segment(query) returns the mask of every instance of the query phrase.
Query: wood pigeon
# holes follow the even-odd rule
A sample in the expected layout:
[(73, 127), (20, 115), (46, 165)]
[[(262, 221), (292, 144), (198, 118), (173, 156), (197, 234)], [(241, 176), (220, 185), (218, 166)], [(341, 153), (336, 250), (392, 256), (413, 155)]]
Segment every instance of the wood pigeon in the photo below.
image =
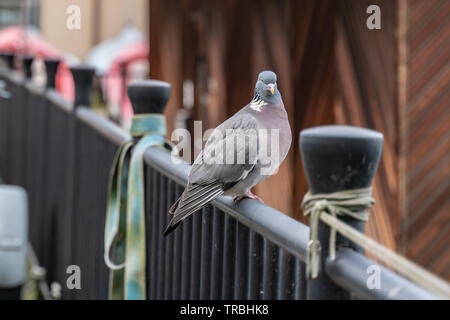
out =
[(263, 71), (258, 76), (254, 92), (254, 96), (251, 102), (217, 127), (208, 139), (203, 149), (194, 162), (188, 177), (188, 184), (180, 197), (172, 206), (169, 211), (173, 216), (164, 233), (164, 237), (173, 231), (183, 219), (205, 206), (220, 195), (231, 196), (235, 203), (244, 198), (262, 200), (250, 191), (252, 187), (266, 179), (277, 171), (278, 167), (285, 158), (290, 148), (292, 137), (287, 113), (277, 86), (277, 78), (275, 73), (271, 71)]

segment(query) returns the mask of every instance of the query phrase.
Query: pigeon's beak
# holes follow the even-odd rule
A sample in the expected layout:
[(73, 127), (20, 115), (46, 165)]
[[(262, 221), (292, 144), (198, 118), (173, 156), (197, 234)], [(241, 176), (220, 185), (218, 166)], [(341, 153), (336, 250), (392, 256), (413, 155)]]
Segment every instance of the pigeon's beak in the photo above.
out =
[(271, 92), (272, 96), (275, 92), (274, 84), (268, 84), (269, 90)]

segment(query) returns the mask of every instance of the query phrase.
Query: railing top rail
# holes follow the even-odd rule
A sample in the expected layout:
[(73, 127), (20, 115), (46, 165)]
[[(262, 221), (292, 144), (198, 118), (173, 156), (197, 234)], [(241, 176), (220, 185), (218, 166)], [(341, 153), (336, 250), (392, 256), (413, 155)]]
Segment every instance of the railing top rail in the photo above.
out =
[(45, 93), (49, 100), (66, 112), (72, 112), (73, 110), (73, 104), (60, 95), (57, 91), (53, 90), (47, 90)]
[(11, 71), (10, 69), (4, 68), (0, 68), (0, 74), (1, 76), (6, 78), (10, 81), (15, 84), (23, 84), (24, 80), (24, 78), (16, 71)]
[[(361, 299), (385, 299), (408, 300), (431, 300), (442, 299), (416, 284), (388, 269), (383, 266), (377, 264), (360, 253), (350, 249), (344, 248), (337, 251), (334, 261), (328, 258), (326, 262), (326, 273), (337, 284)], [(380, 278), (379, 286), (375, 283), (368, 284), (369, 277), (376, 277), (379, 274)]]
[(129, 132), (128, 132), (114, 123), (102, 116), (85, 107), (79, 107), (76, 111), (76, 116), (82, 121), (98, 131), (100, 133), (111, 141), (118, 146), (131, 139)]

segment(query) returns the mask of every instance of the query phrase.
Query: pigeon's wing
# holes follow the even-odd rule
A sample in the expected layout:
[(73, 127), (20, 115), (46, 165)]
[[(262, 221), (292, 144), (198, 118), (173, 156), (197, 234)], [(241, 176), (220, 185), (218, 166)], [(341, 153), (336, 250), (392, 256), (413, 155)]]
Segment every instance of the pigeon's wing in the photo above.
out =
[(189, 174), (189, 183), (194, 184), (206, 185), (210, 183), (219, 182), (226, 186), (237, 182), (244, 179), (253, 168), (258, 159), (258, 146), (257, 121), (252, 115), (246, 112), (240, 112), (216, 128), (208, 139), (202, 151), (196, 159)]
[(223, 193), (225, 189), (244, 179), (253, 168), (257, 161), (258, 152), (257, 131), (257, 123), (253, 116), (247, 113), (238, 113), (217, 127), (207, 141), (203, 150), (199, 155), (193, 165), (189, 177), (189, 182), (183, 193), (170, 209), (169, 212), (175, 214), (164, 233), (164, 236), (173, 231), (182, 220), (203, 207)]
[(224, 192), (220, 183), (216, 183), (203, 186), (204, 185), (194, 185), (188, 184), (186, 188), (180, 197), (169, 210), (170, 213), (175, 214), (164, 232), (163, 236), (165, 236), (172, 232), (179, 224), (184, 219), (193, 213), (205, 206), (211, 201), (220, 195)]

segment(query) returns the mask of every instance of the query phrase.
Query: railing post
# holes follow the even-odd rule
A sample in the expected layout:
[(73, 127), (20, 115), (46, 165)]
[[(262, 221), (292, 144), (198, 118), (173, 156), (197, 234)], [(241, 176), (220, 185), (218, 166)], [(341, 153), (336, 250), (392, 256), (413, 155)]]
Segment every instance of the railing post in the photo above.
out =
[(34, 58), (35, 57), (29, 56), (24, 56), (22, 60), (22, 65), (24, 73), (25, 79), (26, 80), (31, 80), (32, 76), (32, 65)]
[[(127, 88), (128, 94), (135, 114), (131, 128), (131, 133), (134, 143), (123, 149), (119, 149), (119, 159), (126, 159), (128, 153), (127, 148), (132, 147), (126, 175), (127, 209), (126, 213), (127, 225), (119, 228), (119, 233), (127, 234), (124, 243), (127, 251), (124, 257), (126, 264), (123, 281), (119, 273), (114, 273), (112, 288), (122, 288), (123, 290), (113, 290), (112, 299), (145, 299), (149, 296), (154, 296), (148, 287), (149, 280), (144, 280), (143, 276), (148, 268), (146, 264), (146, 257), (141, 256), (149, 251), (145, 247), (146, 228), (145, 223), (147, 214), (145, 210), (145, 167), (143, 163), (144, 154), (151, 146), (164, 146), (165, 120), (162, 115), (170, 95), (170, 84), (162, 81), (152, 80), (132, 82)], [(107, 239), (114, 239), (113, 232), (109, 227), (106, 232)], [(124, 181), (124, 176), (117, 176), (110, 182), (115, 184), (119, 181)], [(152, 211), (151, 216), (165, 216), (166, 212)], [(114, 171), (124, 165), (124, 161), (116, 164), (118, 168), (113, 168)], [(130, 259), (130, 257), (139, 257), (139, 259)], [(111, 199), (116, 198), (110, 194)], [(106, 217), (110, 217), (109, 211)], [(108, 244), (113, 242), (106, 240)], [(161, 282), (167, 279), (160, 279)], [(125, 190), (125, 185), (121, 186)], [(171, 285), (166, 282), (166, 286)]]
[[(135, 115), (140, 114), (163, 114), (170, 95), (170, 91), (171, 87), (169, 83), (158, 80), (142, 80), (131, 83), (127, 86), (127, 92)], [(136, 143), (140, 137), (135, 137), (134, 142)]]
[(14, 57), (15, 57), (13, 53), (3, 53), (2, 56), (2, 58), (5, 62), (8, 68), (12, 70), (13, 68), (14, 70)]
[(92, 83), (95, 70), (94, 68), (89, 66), (83, 65), (78, 65), (70, 67), (73, 77), (75, 86), (75, 90), (74, 109), (80, 106), (90, 107), (91, 103), (90, 104), (91, 97)]
[(46, 69), (46, 77), (47, 75), (46, 88), (49, 89), (55, 89), (55, 78), (58, 66), (59, 66), (60, 61), (57, 59), (51, 59), (49, 58), (44, 60), (45, 65)]
[(3, 65), (4, 63), (6, 67), (7, 62), (6, 59), (6, 54), (1, 52), (0, 53), (0, 60)]
[[(372, 130), (348, 126), (341, 126), (334, 125), (310, 128), (300, 132), (300, 147), (303, 164), (311, 194), (321, 194), (368, 187), (370, 186), (381, 156), (383, 137), (381, 133)], [(319, 220), (318, 237), (321, 244), (321, 272), (319, 278), (315, 280), (308, 280), (307, 287), (307, 299), (351, 299), (350, 294), (336, 285), (325, 273), (325, 261), (329, 254), (329, 242), (330, 228)], [(337, 233), (336, 242), (336, 248), (349, 247), (359, 251), (364, 251), (360, 247), (341, 236)], [(364, 232), (365, 222), (346, 217), (338, 217), (343, 221), (359, 231)]]
[(135, 114), (163, 114), (170, 94), (170, 86), (167, 82), (156, 80), (143, 80), (134, 82), (128, 85), (127, 89), (129, 98), (130, 100)]
[[(69, 115), (68, 120), (67, 136), (68, 144), (67, 150), (68, 154), (66, 166), (66, 181), (67, 185), (66, 190), (66, 209), (65, 211), (67, 223), (72, 226), (70, 233), (65, 235), (65, 240), (69, 245), (70, 251), (66, 252), (62, 261), (72, 264), (74, 259), (78, 258), (77, 240), (75, 236), (80, 229), (79, 198), (81, 178), (81, 154), (80, 152), (82, 143), (88, 143), (85, 141), (81, 141), (81, 134), (80, 125), (76, 115), (77, 108), (81, 106), (90, 108), (92, 82), (95, 69), (92, 67), (84, 65), (77, 65), (70, 67), (73, 77), (75, 88), (75, 96), (73, 106), (73, 115)], [(68, 290), (63, 286), (63, 296), (67, 299), (73, 299), (77, 297), (81, 297), (86, 293), (75, 290)]]
[(121, 63), (119, 67), (120, 78), (122, 83), (122, 90), (120, 100), (119, 108), (117, 116), (117, 119), (120, 119), (121, 114), (121, 110), (120, 109), (126, 100), (127, 90), (127, 71), (126, 67), (127, 67), (126, 63)]

